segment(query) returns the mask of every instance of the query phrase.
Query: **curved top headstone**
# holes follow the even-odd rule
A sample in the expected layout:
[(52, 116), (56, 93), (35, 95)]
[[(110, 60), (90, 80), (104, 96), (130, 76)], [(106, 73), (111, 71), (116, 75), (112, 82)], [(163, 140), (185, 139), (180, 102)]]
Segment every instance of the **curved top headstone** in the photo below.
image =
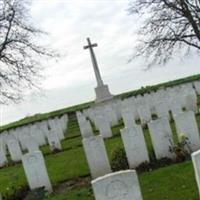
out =
[(94, 192), (96, 200), (142, 200), (142, 195), (140, 189), (139, 183), (136, 172), (135, 170), (125, 170), (127, 171), (122, 171), (105, 175), (105, 176), (98, 178), (92, 181), (92, 185)]

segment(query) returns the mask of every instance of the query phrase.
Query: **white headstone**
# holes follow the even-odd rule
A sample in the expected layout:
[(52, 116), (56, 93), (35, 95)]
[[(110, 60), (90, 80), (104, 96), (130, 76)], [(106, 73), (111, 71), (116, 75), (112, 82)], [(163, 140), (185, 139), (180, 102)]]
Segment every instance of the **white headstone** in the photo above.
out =
[(59, 123), (59, 125), (61, 128), (63, 133), (66, 131), (68, 122), (68, 116), (66, 115), (64, 115), (60, 117), (55, 117), (55, 120), (58, 125)]
[(125, 127), (131, 127), (135, 125), (136, 125), (135, 118), (134, 114), (130, 108), (131, 107), (125, 107), (125, 105), (122, 109), (121, 113), (122, 115), (122, 117), (124, 124)]
[(170, 147), (172, 147), (174, 143), (171, 129), (169, 122), (167, 118), (160, 118), (162, 119), (158, 119), (149, 123), (148, 124), (149, 129), (153, 145), (157, 160), (165, 157), (174, 158), (174, 154), (170, 152)]
[(22, 154), (20, 146), (17, 140), (15, 139), (9, 139), (7, 142), (8, 150), (10, 154), (12, 161), (16, 162), (21, 161)]
[(20, 133), (18, 135), (18, 140), (20, 143), (22, 150), (26, 150), (28, 148), (24, 145), (23, 140), (25, 137), (30, 137), (30, 133), (29, 128), (28, 126), (23, 126), (18, 128), (19, 130), (20, 128)]
[(82, 141), (84, 149), (88, 163), (92, 177), (93, 179), (111, 172), (111, 169), (107, 155), (107, 154), (103, 139), (101, 136), (91, 136), (93, 137), (85, 138)]
[(130, 168), (134, 168), (138, 166), (142, 163), (147, 161), (148, 162), (149, 162), (149, 158), (143, 133), (141, 126), (136, 125), (138, 126), (133, 126), (130, 128), (125, 128), (121, 130), (121, 135), (125, 149), (129, 165)]
[(100, 177), (92, 181), (92, 185), (96, 200), (143, 200), (137, 175), (135, 170), (128, 170), (126, 171), (122, 171), (114, 173), (109, 174), (102, 177)]
[(54, 130), (50, 130), (48, 136), (48, 142), (50, 146), (51, 151), (57, 150), (61, 150), (62, 149), (60, 141), (58, 137), (58, 136)]
[(7, 153), (7, 149), (6, 142), (7, 141), (6, 138), (6, 134), (2, 133), (0, 135), (0, 142), (5, 152)]
[(60, 126), (57, 120), (57, 118), (52, 118), (54, 119), (49, 119), (48, 122), (49, 125), (51, 130), (52, 130), (57, 134), (59, 139), (62, 140), (65, 138), (62, 127)]
[(193, 153), (192, 154), (192, 160), (195, 173), (195, 175), (199, 191), (199, 195), (200, 193), (200, 150), (197, 151)]
[(137, 111), (138, 111), (141, 122), (141, 124), (145, 124), (149, 122), (151, 119), (151, 114), (149, 106), (146, 104), (141, 102), (141, 104), (138, 104), (137, 107)]
[(119, 123), (120, 118), (121, 120), (121, 99), (118, 99), (114, 101), (112, 105), (112, 107), (114, 110), (117, 117), (118, 123)]
[(33, 124), (28, 125), (30, 130), (30, 136), (34, 137), (37, 142), (39, 145), (40, 146), (45, 145), (46, 143), (45, 138), (42, 132), (41, 133), (41, 129), (38, 127), (37, 123)]
[(113, 108), (112, 109), (111, 103), (107, 105), (104, 107), (104, 116), (107, 116), (107, 118), (110, 122), (110, 125), (113, 126), (118, 124), (118, 120), (117, 115)]
[(194, 113), (198, 113), (197, 99), (195, 98), (193, 94), (189, 93), (190, 94), (185, 95), (185, 98), (186, 106), (185, 106), (187, 111), (193, 111)]
[(197, 94), (200, 95), (200, 81), (195, 81), (194, 83), (195, 89)]
[(24, 136), (24, 138), (22, 138), (22, 143), (25, 148), (29, 151), (29, 153), (37, 151), (39, 151), (39, 146), (35, 138), (31, 136)]
[(165, 102), (163, 101), (159, 101), (161, 102), (157, 102), (155, 106), (156, 113), (159, 118), (166, 117), (169, 119), (170, 117), (168, 107), (167, 107)]
[(99, 129), (100, 135), (104, 138), (108, 138), (112, 137), (112, 131), (110, 126), (109, 121), (107, 121), (105, 117), (101, 115), (97, 115), (95, 120), (95, 124), (98, 129)]
[(26, 154), (22, 157), (22, 161), (26, 176), (31, 190), (42, 187), (45, 187), (46, 190), (50, 192), (52, 192), (52, 188), (48, 175), (44, 159), (42, 153), (39, 151), (35, 152)]
[(2, 140), (0, 140), (0, 167), (2, 167), (8, 162), (7, 159), (5, 150), (4, 145)]
[(175, 117), (175, 122), (176, 128), (178, 135), (179, 141), (181, 141), (183, 135), (187, 137), (189, 141), (188, 142), (189, 147), (192, 152), (197, 150), (200, 149), (200, 140), (199, 133), (196, 121), (194, 112), (190, 111), (186, 112), (185, 112), (176, 116)]
[(92, 129), (90, 122), (85, 118), (81, 112), (76, 112), (76, 114), (80, 130), (80, 132), (83, 138), (87, 138), (93, 136), (93, 132)]
[(49, 131), (48, 128), (48, 121), (47, 120), (43, 120), (43, 121), (37, 123), (39, 130), (40, 128), (40, 133), (44, 135), (44, 136), (46, 139)]
[(170, 101), (170, 109), (172, 113), (172, 114), (174, 120), (175, 116), (183, 112), (182, 107), (182, 106), (179, 101), (176, 100), (178, 99), (172, 99), (174, 100)]

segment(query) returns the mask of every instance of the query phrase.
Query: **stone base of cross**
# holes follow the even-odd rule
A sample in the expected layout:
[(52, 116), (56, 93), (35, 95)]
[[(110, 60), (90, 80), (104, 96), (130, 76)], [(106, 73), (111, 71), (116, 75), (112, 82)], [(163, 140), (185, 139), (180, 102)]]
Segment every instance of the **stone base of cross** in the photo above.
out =
[(98, 86), (95, 88), (96, 98), (95, 103), (100, 103), (113, 99), (113, 95), (111, 94), (109, 90), (108, 85), (101, 85), (103, 86)]

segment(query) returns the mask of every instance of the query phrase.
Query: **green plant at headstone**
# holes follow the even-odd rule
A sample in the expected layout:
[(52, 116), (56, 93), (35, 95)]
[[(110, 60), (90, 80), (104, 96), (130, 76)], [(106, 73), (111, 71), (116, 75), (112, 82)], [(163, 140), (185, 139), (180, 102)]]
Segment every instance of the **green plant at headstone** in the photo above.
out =
[(111, 156), (111, 167), (113, 171), (115, 171), (124, 170), (129, 168), (127, 159), (125, 151), (123, 148), (117, 148), (113, 150)]
[(170, 150), (171, 153), (175, 153), (176, 157), (176, 161), (178, 162), (182, 162), (190, 158), (190, 154), (191, 152), (189, 144), (190, 143), (188, 137), (185, 136), (185, 134), (180, 134), (179, 139), (180, 140), (177, 144), (173, 145), (171, 145)]

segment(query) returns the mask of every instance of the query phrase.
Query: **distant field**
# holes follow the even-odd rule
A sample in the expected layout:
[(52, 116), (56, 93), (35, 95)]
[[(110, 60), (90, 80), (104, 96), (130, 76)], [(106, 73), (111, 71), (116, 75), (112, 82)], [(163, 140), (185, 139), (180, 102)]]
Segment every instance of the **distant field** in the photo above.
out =
[[(4, 131), (2, 130), (13, 128), (27, 124), (36, 122), (37, 121), (41, 121), (46, 119), (56, 117), (54, 116), (59, 116), (66, 113), (70, 114), (76, 112), (74, 111), (85, 109), (91, 106), (91, 105), (95, 103), (92, 101), (93, 102), (89, 102), (77, 105), (70, 107), (65, 108), (47, 113), (36, 114), (33, 116), (27, 117), (15, 122), (2, 126), (0, 126), (0, 132)], [(155, 91), (159, 89), (160, 88), (165, 88), (170, 87), (181, 84), (191, 82), (196, 80), (200, 80), (200, 74), (196, 75), (195, 75), (179, 79), (172, 81), (166, 82), (151, 86), (147, 86), (143, 87), (140, 89), (116, 95), (116, 98), (120, 98), (122, 99), (126, 98), (140, 94), (143, 94), (151, 91)]]

